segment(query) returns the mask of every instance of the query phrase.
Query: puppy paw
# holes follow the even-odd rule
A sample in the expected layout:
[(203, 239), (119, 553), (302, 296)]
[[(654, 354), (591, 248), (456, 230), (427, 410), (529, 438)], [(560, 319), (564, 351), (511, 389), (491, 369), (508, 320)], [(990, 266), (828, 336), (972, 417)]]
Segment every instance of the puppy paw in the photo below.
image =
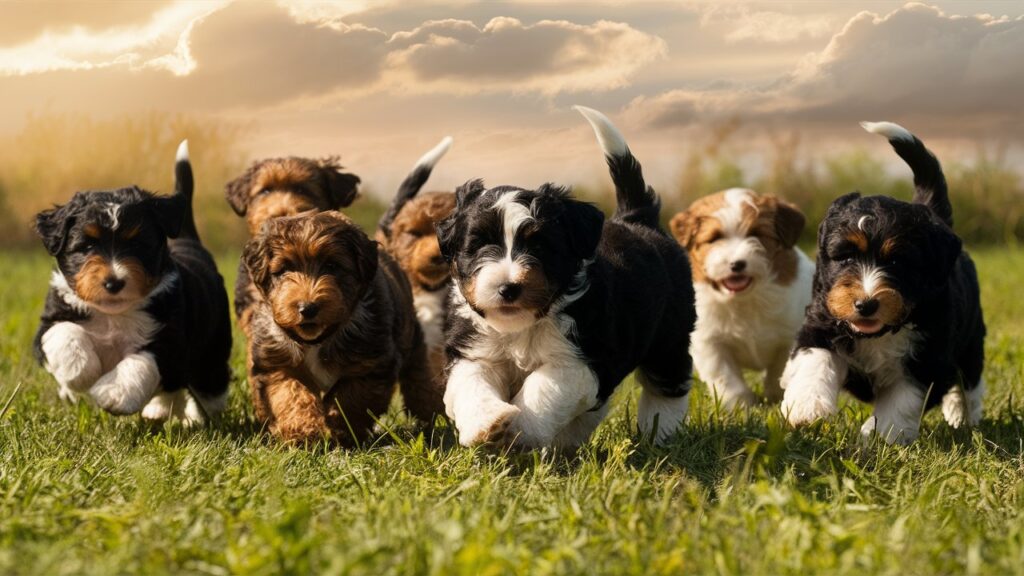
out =
[(61, 401), (63, 401), (73, 405), (77, 403), (80, 397), (78, 393), (72, 389), (62, 384), (58, 387), (58, 395)]
[(507, 445), (514, 439), (513, 431), (511, 427), (514, 420), (520, 413), (520, 409), (510, 404), (495, 403), (495, 405), (484, 409), (482, 413), (477, 415), (472, 424), (460, 426), (460, 443), (468, 447), (486, 444), (495, 445)]
[(835, 413), (836, 408), (833, 401), (830, 397), (815, 395), (799, 395), (787, 394), (783, 399), (780, 408), (788, 423), (793, 426), (799, 426), (809, 424), (828, 417)]
[(860, 431), (861, 437), (863, 441), (869, 441), (875, 434), (888, 444), (907, 445), (912, 444), (917, 438), (919, 431), (916, 426), (908, 424), (902, 424), (898, 422), (879, 418), (875, 416), (871, 416), (863, 424)]
[(160, 422), (165, 421), (170, 418), (174, 408), (174, 405), (177, 395), (173, 393), (159, 393), (152, 398), (145, 406), (142, 410), (141, 415), (144, 419)]
[(197, 426), (201, 426), (205, 421), (205, 416), (203, 411), (194, 397), (190, 394), (182, 394), (188, 398), (182, 402), (183, 408), (177, 415), (181, 421), (183, 426), (187, 428), (191, 428)]
[(727, 411), (743, 410), (758, 405), (760, 401), (757, 395), (749, 389), (745, 388), (744, 389), (720, 394), (719, 397), (722, 408)]
[(100, 361), (86, 332), (81, 326), (70, 322), (59, 322), (52, 327), (42, 336), (41, 345), (46, 360), (45, 367), (54, 377), (60, 386), (62, 400), (66, 395), (64, 388), (76, 392), (85, 392), (100, 377), (102, 369)]
[(126, 357), (111, 371), (103, 375), (89, 391), (90, 396), (99, 407), (115, 415), (126, 415), (136, 413), (143, 409), (153, 396), (159, 383), (159, 373), (151, 354), (133, 354)]

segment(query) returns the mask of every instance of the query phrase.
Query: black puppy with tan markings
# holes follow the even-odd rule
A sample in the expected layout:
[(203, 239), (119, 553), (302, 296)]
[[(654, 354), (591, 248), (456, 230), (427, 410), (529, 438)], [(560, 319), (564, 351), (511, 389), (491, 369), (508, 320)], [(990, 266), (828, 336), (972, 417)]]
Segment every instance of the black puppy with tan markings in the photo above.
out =
[(797, 346), (783, 374), (783, 412), (791, 424), (803, 424), (834, 414), (840, 388), (874, 405), (874, 412), (861, 429), (865, 436), (878, 432), (888, 442), (910, 443), (917, 437), (923, 411), (941, 403), (946, 422), (955, 427), (977, 424), (981, 417), (985, 328), (975, 267), (955, 233), (946, 182), (938, 160), (917, 137), (895, 123), (862, 123), (867, 131), (886, 137), (898, 155), (912, 168), (916, 192), (910, 204), (887, 197), (847, 194), (833, 202), (818, 230), (818, 259), (813, 298), (797, 340)]
[(61, 397), (71, 401), (87, 393), (100, 407), (114, 414), (141, 413), (147, 419), (164, 420), (173, 414), (191, 424), (224, 409), (228, 391), (231, 334), (227, 294), (212, 257), (200, 243), (192, 213), (193, 178), (186, 142), (181, 142), (175, 167), (176, 194), (162, 198), (133, 186), (111, 191), (79, 192), (66, 204), (38, 214), (36, 228), (57, 264), (34, 345), (37, 358), (58, 381)]
[(398, 380), (407, 410), (428, 424), (441, 409), (442, 393), (432, 377), (421, 332), (414, 312), (409, 284), (396, 262), (343, 214), (332, 210), (270, 219), (245, 248), (242, 258), (261, 297), (253, 304), (249, 346), (249, 381), (257, 419), (268, 425), (270, 431), (285, 442), (304, 443), (326, 438), (347, 447), (366, 440), (377, 418), (387, 410)]

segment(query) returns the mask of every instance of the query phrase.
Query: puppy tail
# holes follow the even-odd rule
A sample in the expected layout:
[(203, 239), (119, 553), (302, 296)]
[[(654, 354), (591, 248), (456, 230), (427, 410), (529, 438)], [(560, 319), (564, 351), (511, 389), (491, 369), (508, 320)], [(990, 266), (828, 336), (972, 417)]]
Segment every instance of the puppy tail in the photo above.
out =
[(178, 237), (198, 239), (198, 234), (193, 213), (194, 178), (189, 156), (188, 139), (181, 141), (177, 150), (174, 170), (175, 178), (175, 194), (184, 205), (184, 215)]
[(630, 151), (623, 136), (607, 117), (596, 110), (582, 106), (573, 106), (589, 122), (605, 155), (616, 190), (617, 208), (613, 218), (618, 220), (654, 228), (659, 227), (660, 199), (651, 187), (646, 185), (640, 164)]
[(401, 184), (390, 206), (378, 223), (378, 228), (386, 237), (390, 237), (392, 223), (404, 205), (410, 200), (416, 196), (429, 177), (437, 162), (445, 155), (452, 145), (453, 139), (448, 136), (441, 140), (438, 144), (419, 159), (414, 167)]
[(913, 202), (925, 205), (949, 226), (953, 227), (952, 207), (949, 200), (947, 185), (939, 160), (925, 146), (919, 139), (903, 127), (891, 122), (861, 122), (861, 125), (866, 131), (886, 137), (895, 151), (912, 169), (914, 176), (915, 192)]

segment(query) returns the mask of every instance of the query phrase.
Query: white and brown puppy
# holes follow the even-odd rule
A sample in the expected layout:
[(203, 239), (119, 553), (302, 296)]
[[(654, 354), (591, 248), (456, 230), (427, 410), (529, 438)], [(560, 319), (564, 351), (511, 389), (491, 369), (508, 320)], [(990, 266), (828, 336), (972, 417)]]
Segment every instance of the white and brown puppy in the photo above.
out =
[(691, 350), (697, 373), (725, 408), (745, 407), (757, 403), (757, 397), (744, 380), (743, 369), (766, 371), (764, 386), (766, 400), (776, 403), (783, 398), (779, 381), (811, 297), (814, 263), (795, 245), (805, 225), (805, 217), (796, 207), (771, 195), (759, 195), (752, 190), (733, 188), (697, 200), (684, 212), (677, 214), (670, 223), (672, 233), (689, 254), (696, 298), (697, 324), (691, 340)]

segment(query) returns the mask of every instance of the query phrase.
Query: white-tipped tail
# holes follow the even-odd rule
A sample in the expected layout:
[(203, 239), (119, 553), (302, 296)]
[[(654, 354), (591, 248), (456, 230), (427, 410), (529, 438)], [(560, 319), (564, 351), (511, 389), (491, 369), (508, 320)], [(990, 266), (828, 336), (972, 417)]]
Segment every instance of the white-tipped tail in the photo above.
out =
[(432, 168), (447, 152), (450, 148), (453, 142), (452, 137), (446, 135), (438, 144), (419, 159), (416, 164), (416, 168), (424, 168), (422, 167)]
[(189, 155), (188, 140), (186, 139), (181, 141), (177, 150), (176, 157), (176, 162), (189, 161)]
[(629, 149), (623, 136), (605, 115), (598, 111), (587, 107), (577, 105), (572, 108), (582, 114), (587, 121), (591, 124), (599, 143), (603, 150), (606, 156), (612, 156), (614, 157), (625, 156), (629, 154)]
[(885, 121), (879, 122), (865, 122), (859, 124), (868, 132), (880, 135), (890, 140), (899, 140), (914, 141), (914, 136), (908, 130), (897, 124)]

